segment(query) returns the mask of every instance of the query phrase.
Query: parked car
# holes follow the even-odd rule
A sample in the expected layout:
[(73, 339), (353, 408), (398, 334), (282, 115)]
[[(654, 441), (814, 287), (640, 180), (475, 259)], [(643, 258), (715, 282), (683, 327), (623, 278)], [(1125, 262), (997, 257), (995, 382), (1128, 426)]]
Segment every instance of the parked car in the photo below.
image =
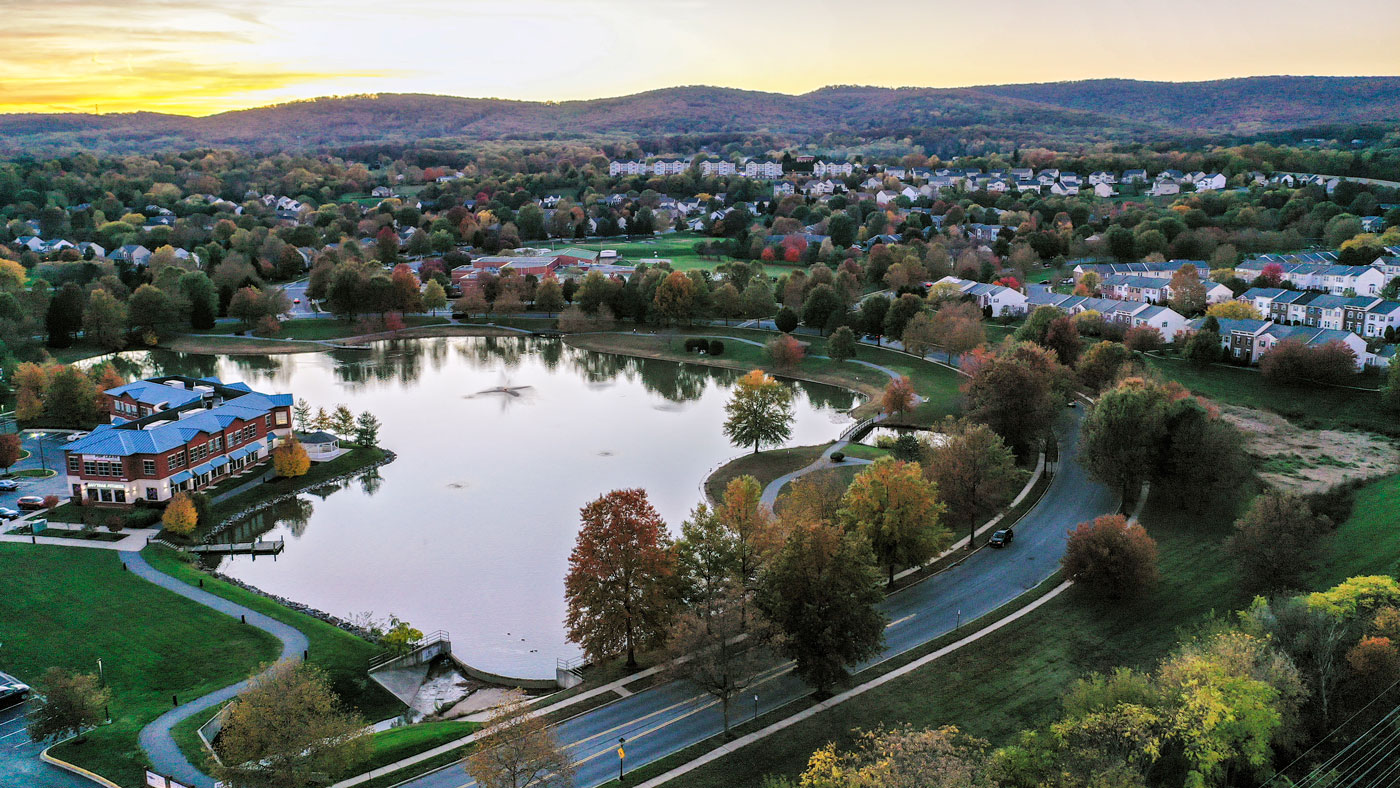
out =
[(20, 485), (15, 479), (0, 479), (0, 491), (6, 492), (18, 490)]
[(30, 687), (9, 675), (0, 673), (0, 709), (8, 708), (24, 701), (30, 691)]
[(16, 504), (19, 509), (31, 511), (44, 509), (44, 498), (37, 496), (23, 496), (17, 499)]
[(1014, 533), (1012, 529), (1004, 529), (994, 532), (987, 545), (994, 548), (1002, 548), (1010, 545), (1014, 537)]
[(16, 519), (21, 515), (17, 510), (5, 507), (0, 507), (0, 518), (7, 521)]
[(301, 303), (301, 299), (299, 298), (297, 298), (292, 300), (294, 304), (299, 304)]

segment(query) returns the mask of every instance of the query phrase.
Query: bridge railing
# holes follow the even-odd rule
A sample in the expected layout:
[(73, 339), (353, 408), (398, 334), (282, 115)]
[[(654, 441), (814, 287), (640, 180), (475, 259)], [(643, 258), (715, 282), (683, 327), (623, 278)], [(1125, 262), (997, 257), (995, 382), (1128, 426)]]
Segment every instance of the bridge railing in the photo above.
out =
[(370, 671), (382, 669), (391, 663), (411, 656), (429, 647), (445, 642), (450, 643), (450, 634), (444, 630), (435, 630), (416, 641), (402, 653), (385, 652), (370, 658), (368, 665)]

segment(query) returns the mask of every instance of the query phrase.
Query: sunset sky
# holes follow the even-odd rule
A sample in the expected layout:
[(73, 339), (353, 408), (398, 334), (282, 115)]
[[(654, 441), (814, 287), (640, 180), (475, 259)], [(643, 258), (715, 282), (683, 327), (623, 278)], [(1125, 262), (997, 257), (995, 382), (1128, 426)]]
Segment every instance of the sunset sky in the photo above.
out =
[(620, 95), (675, 85), (703, 84), (800, 94), (830, 84), (940, 87), (1112, 77), (1181, 81), (1266, 74), (1399, 75), (1400, 1), (1340, 0), (1322, 4), (1297, 0), (1076, 0), (1058, 5), (1037, 0), (1008, 0), (987, 4), (933, 0), (875, 0), (863, 3), (797, 0), (389, 0), (0, 0), (4, 29), (0, 31), (0, 112), (108, 112), (146, 110), (200, 115), (312, 96), (383, 92), (412, 92), (541, 100), (561, 100)]

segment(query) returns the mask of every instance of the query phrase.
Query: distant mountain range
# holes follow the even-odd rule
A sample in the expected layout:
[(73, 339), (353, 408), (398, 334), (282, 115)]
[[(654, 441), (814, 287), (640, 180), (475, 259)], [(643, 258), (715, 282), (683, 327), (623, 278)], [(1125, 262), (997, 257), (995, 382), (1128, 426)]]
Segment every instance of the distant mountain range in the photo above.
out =
[(1027, 143), (1048, 139), (1077, 142), (1264, 134), (1321, 125), (1396, 124), (1400, 116), (1400, 77), (1302, 77), (1278, 76), (1185, 83), (1150, 82), (1116, 79), (944, 89), (839, 86), (793, 95), (698, 86), (667, 88), (622, 97), (552, 103), (407, 94), (321, 98), (196, 118), (147, 112), (103, 115), (61, 114), (0, 114), (0, 151), (8, 154), (53, 149), (151, 150), (219, 146), (257, 148), (312, 148), (413, 141), (425, 138), (504, 139), (584, 139), (600, 137), (766, 133), (801, 139), (841, 132), (868, 139), (933, 130), (940, 133), (974, 129)]

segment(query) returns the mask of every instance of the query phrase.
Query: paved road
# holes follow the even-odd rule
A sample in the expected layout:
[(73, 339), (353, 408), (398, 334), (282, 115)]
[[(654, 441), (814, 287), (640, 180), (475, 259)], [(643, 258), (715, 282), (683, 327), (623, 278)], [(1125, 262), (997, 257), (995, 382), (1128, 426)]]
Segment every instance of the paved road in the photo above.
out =
[[(1005, 550), (983, 549), (972, 554), (963, 564), (889, 597), (881, 606), (889, 619), (884, 653), (861, 668), (922, 645), (1006, 603), (1048, 578), (1055, 570), (1067, 542), (1067, 531), (1078, 523), (1114, 510), (1119, 503), (1114, 493), (1090, 479), (1076, 461), (1080, 410), (1069, 411), (1059, 436), (1061, 467), (1040, 502), (1021, 520), (1015, 545)], [(670, 682), (643, 691), (562, 722), (556, 729), (578, 764), (577, 786), (590, 788), (616, 778), (618, 737), (626, 737), (627, 768), (636, 768), (715, 735), (722, 730), (721, 712), (711, 698), (682, 682)], [(771, 670), (756, 689), (759, 715), (807, 694), (808, 688), (782, 667)], [(406, 788), (462, 788), (472, 784), (458, 765), (452, 765), (405, 783)], [(732, 708), (732, 721), (739, 722), (755, 715), (755, 703), (749, 695)]]
[(41, 761), (38, 756), (48, 745), (32, 741), (26, 731), (26, 703), (0, 711), (0, 786), (18, 788), (92, 788), (93, 783), (83, 778)]
[(64, 466), (64, 451), (70, 431), (25, 430), (21, 432), (22, 448), (30, 452), (30, 456), (16, 463), (10, 470), (14, 472), (20, 470), (46, 468), (56, 470), (58, 475), (46, 478), (20, 477), (14, 480), (20, 485), (16, 491), (0, 492), (0, 507), (17, 509), (16, 502), (19, 497), (34, 495), (42, 497), (53, 494), (65, 499), (69, 495)]
[[(139, 742), (156, 771), (175, 778), (182, 783), (200, 788), (212, 788), (214, 782), (186, 759), (170, 735), (171, 728), (182, 720), (210, 709), (235, 696), (248, 685), (245, 680), (200, 698), (190, 700), (166, 713), (142, 729), (139, 735)], [(121, 556), (132, 572), (145, 579), (180, 595), (233, 617), (246, 616), (248, 624), (273, 634), (283, 643), (281, 658), (299, 660), (308, 646), (307, 638), (298, 630), (286, 624), (178, 580), (151, 567), (138, 552), (125, 552)]]

